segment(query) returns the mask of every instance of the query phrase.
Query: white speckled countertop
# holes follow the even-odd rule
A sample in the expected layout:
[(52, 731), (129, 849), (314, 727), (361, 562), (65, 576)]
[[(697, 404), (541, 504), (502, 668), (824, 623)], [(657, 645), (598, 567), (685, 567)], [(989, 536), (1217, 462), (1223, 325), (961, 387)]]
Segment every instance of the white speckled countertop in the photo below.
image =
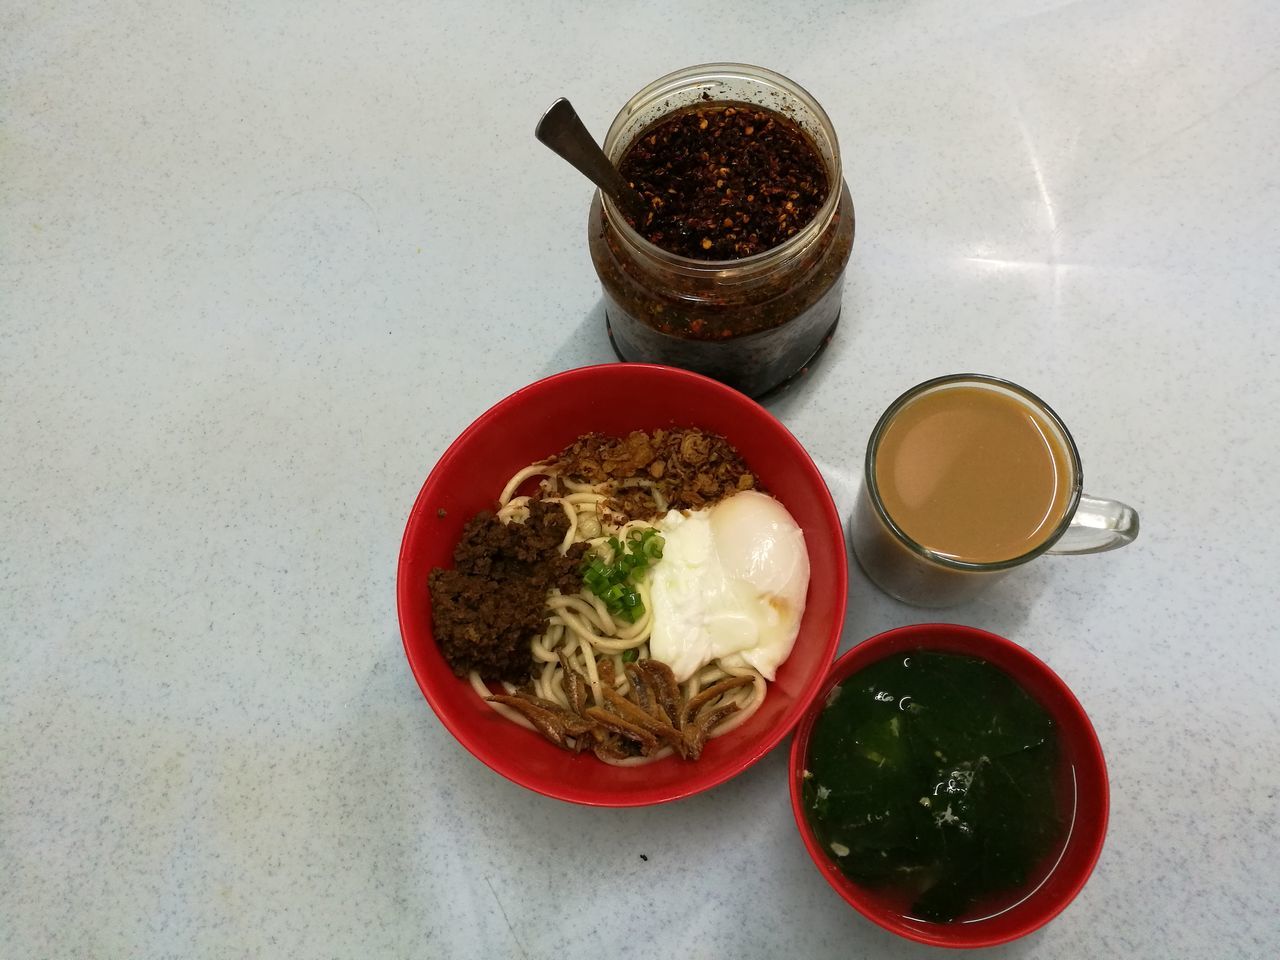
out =
[[(396, 551), (413, 496), (446, 443), (491, 402), (545, 373), (611, 358), (583, 233), (590, 187), (531, 138), (536, 116), (558, 95), (569, 95), (598, 136), (629, 94), (660, 73), (695, 62), (730, 58), (769, 65), (799, 80), (827, 107), (841, 136), (859, 224), (839, 335), (806, 384), (770, 406), (808, 446), (847, 510), (867, 433), (882, 407), (909, 384), (969, 368), (1021, 381), (1056, 406), (1080, 442), (1090, 492), (1124, 498), (1142, 510), (1143, 535), (1133, 548), (1101, 557), (1046, 559), (949, 618), (1008, 634), (1050, 662), (1089, 709), (1109, 759), (1113, 810), (1108, 843), (1089, 887), (1055, 923), (992, 957), (1273, 958), (1280, 954), (1280, 534), (1276, 301), (1280, 300), (1280, 8), (1268, 0), (1007, 0), (807, 4), (793, 16), (776, 2), (694, 5), (533, 4), (18, 0), (0, 12), (0, 958), (233, 957), (926, 957), (848, 910), (808, 861), (790, 816), (781, 748), (740, 778), (688, 802), (636, 811), (590, 810), (532, 796), (490, 772), (456, 745), (425, 704), (404, 661), (393, 603)], [(891, 626), (931, 619), (876, 593), (854, 566), (843, 648)]]

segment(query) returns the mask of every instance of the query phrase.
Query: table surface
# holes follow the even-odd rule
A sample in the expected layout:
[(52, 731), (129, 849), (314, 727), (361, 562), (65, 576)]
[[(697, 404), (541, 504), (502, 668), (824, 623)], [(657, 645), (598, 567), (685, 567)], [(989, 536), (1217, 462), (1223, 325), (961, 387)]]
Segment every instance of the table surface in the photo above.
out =
[[(1108, 757), (1113, 801), (1108, 842), (1089, 886), (1055, 923), (992, 957), (1274, 957), (1280, 952), (1280, 770), (1276, 302), (1280, 295), (1280, 8), (1266, 0), (808, 4), (783, 20), (778, 3), (609, 5), (101, 1), (8, 4), (0, 23), (0, 957), (771, 957), (926, 956), (850, 911), (811, 866), (791, 820), (783, 748), (708, 795), (627, 812), (582, 808), (534, 796), (493, 774), (453, 742), (423, 700), (404, 661), (393, 602), (397, 547), (416, 490), (447, 443), (492, 402), (544, 374), (611, 358), (584, 233), (590, 186), (531, 137), (540, 110), (567, 94), (598, 136), (630, 93), (667, 70), (716, 59), (763, 63), (797, 79), (827, 107), (841, 138), (859, 222), (838, 337), (804, 384), (769, 406), (814, 454), (842, 511), (850, 508), (867, 432), (890, 398), (931, 375), (978, 369), (1025, 383), (1055, 406), (1079, 440), (1090, 493), (1120, 497), (1141, 510), (1144, 531), (1134, 547), (1100, 557), (1043, 559), (947, 618), (1012, 636), (1054, 666), (1090, 711)], [(882, 630), (932, 617), (879, 595), (854, 566), (842, 650)]]

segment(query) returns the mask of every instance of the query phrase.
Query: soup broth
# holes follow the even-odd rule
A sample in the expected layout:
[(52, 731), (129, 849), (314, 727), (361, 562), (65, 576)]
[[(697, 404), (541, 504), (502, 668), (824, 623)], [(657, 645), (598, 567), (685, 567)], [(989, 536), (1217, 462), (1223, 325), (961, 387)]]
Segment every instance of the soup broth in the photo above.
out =
[(1063, 849), (1074, 812), (1074, 796), (1059, 747), (1057, 728), (1048, 712), (1008, 675), (984, 660), (949, 653), (916, 651), (889, 657), (856, 673), (833, 690), (809, 740), (803, 791), (805, 813), (835, 866), (855, 882), (880, 891), (910, 919), (938, 923), (981, 918), (1007, 910), (1037, 890), (1054, 868)]

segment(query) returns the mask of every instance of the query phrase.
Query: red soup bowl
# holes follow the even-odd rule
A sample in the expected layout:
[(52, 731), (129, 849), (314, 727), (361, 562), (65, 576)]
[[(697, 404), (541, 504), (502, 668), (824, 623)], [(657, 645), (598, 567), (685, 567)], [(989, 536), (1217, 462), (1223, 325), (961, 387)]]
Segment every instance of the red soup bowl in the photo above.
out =
[[(837, 647), (845, 610), (847, 583), (846, 551), (839, 516), (819, 470), (796, 438), (762, 406), (717, 381), (678, 369), (648, 364), (608, 364), (572, 370), (535, 382), (500, 401), (471, 424), (445, 452), (427, 478), (412, 509), (403, 538), (397, 576), (397, 606), (405, 651), (413, 674), (437, 717), (464, 748), (497, 773), (540, 794), (582, 804), (619, 807), (649, 805), (686, 797), (711, 788), (746, 770), (791, 732), (823, 684)], [(466, 521), (480, 510), (492, 509), (504, 485), (520, 468), (556, 453), (590, 431), (623, 437), (631, 431), (693, 426), (723, 436), (737, 448), (764, 488), (784, 504), (803, 530), (812, 568), (806, 608), (792, 654), (780, 668), (761, 709), (741, 727), (710, 741), (698, 761), (669, 757), (644, 766), (620, 767), (605, 764), (589, 753), (574, 755), (497, 715), (446, 663), (433, 636), (428, 576), (432, 568), (452, 566), (452, 553)]]
[[(1065, 683), (1047, 665), (1024, 648), (1004, 638), (976, 628), (949, 624), (919, 624), (891, 630), (862, 642), (837, 660), (797, 729), (790, 754), (790, 791), (794, 816), (806, 848), (822, 875), (842, 898), (869, 920), (902, 937), (929, 945), (958, 948), (989, 947), (1023, 937), (1056, 917), (1084, 887), (1101, 853), (1106, 834), (1109, 806), (1108, 778), (1101, 746), (1085, 711)], [(1020, 901), (990, 916), (947, 923), (933, 923), (907, 918), (905, 897), (861, 885), (842, 874), (835, 858), (816, 837), (804, 809), (802, 788), (813, 727), (833, 688), (860, 670), (886, 658), (919, 650), (957, 653), (986, 660), (1013, 678), (1048, 711), (1056, 724), (1062, 756), (1060, 792), (1069, 826), (1066, 844), (1035, 871), (1044, 880)]]

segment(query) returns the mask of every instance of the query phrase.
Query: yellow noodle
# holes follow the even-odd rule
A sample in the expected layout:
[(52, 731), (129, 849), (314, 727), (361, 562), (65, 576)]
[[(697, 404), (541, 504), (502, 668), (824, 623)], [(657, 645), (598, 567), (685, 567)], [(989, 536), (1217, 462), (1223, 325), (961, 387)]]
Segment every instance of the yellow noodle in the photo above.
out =
[[(599, 616), (597, 609), (592, 602), (592, 598), (582, 593), (567, 595), (554, 595), (548, 598), (548, 607), (564, 619), (567, 614), (581, 619), (587, 628), (591, 630), (594, 635), (604, 635), (604, 625)], [(566, 625), (570, 622), (566, 619)]]
[(665, 758), (675, 754), (670, 746), (664, 746), (648, 757), (642, 756), (629, 757), (624, 759), (615, 759), (604, 757), (599, 758), (609, 765), (621, 767), (642, 766)]
[(604, 635), (617, 635), (618, 627), (609, 611), (605, 602), (593, 593), (584, 592), (584, 596), (588, 598), (597, 615), (599, 628)]
[(607, 495), (600, 493), (576, 492), (572, 492), (560, 498), (565, 502), (573, 504), (577, 506), (589, 505), (593, 506), (603, 503), (609, 499)]
[(535, 463), (517, 472), (508, 482), (499, 498), (499, 504), (505, 506), (523, 482), (533, 476), (554, 476), (554, 468), (545, 463)]
[(604, 707), (604, 697), (601, 691), (601, 682), (595, 658), (590, 649), (590, 645), (579, 642), (578, 648), (582, 655), (583, 662), (586, 668), (587, 677), (592, 689), (593, 698), (596, 706)]
[[(733, 701), (738, 703), (739, 710), (720, 722), (710, 733), (709, 737), (714, 738), (738, 728), (753, 716), (764, 702), (767, 690), (766, 681), (758, 672), (750, 669), (741, 670), (729, 669), (730, 673), (736, 676), (750, 676), (754, 679), (751, 687), (732, 691), (731, 694), (739, 694), (740, 698)], [(743, 689), (747, 693), (740, 693)]]
[(562, 672), (559, 668), (558, 663), (547, 663), (543, 668), (539, 678), (543, 690), (537, 694), (545, 699), (554, 701), (569, 710), (570, 706), (568, 698), (564, 691), (561, 676)]
[(504, 718), (531, 731), (535, 729), (527, 719), (504, 704), (489, 702), (486, 698), (492, 695), (492, 691), (487, 686), (476, 671), (471, 671), (469, 675), (469, 681), (472, 688), (482, 700), (488, 706)]

